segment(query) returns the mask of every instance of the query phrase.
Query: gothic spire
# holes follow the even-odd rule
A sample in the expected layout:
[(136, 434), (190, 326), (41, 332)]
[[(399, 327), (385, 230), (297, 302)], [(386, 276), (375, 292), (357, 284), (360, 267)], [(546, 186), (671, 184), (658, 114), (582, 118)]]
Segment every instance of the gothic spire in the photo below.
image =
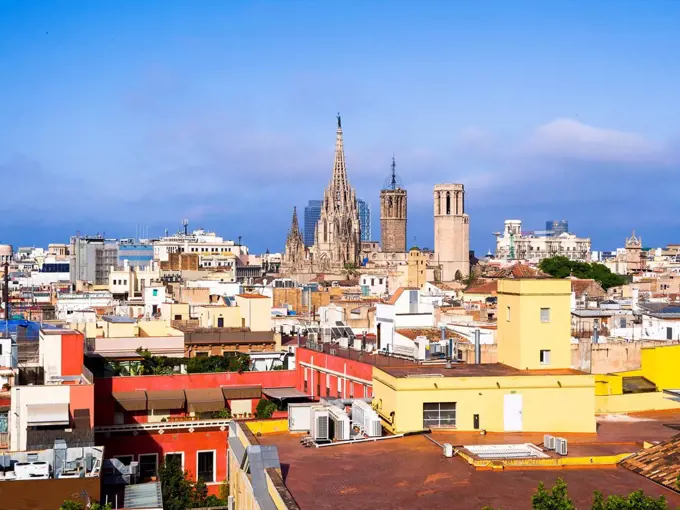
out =
[(336, 141), (333, 174), (330, 188), (331, 195), (335, 200), (335, 206), (348, 201), (349, 183), (348, 183), (344, 152), (343, 135), (341, 124), (341, 118), (339, 112), (337, 116), (338, 125), (336, 133)]
[(298, 218), (297, 213), (295, 205), (294, 207), (291, 227), (289, 235), (297, 235), (300, 233), (299, 226)]

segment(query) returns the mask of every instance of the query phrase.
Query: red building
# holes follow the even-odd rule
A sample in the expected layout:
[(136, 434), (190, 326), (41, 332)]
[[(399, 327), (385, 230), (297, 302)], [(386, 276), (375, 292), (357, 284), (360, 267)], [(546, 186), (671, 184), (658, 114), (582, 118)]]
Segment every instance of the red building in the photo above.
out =
[(95, 424), (96, 442), (104, 445), (107, 458), (115, 457), (126, 463), (138, 461), (141, 479), (154, 477), (160, 463), (170, 455), (178, 457), (191, 479), (196, 480), (200, 476), (205, 480), (211, 494), (219, 494), (219, 486), (227, 475), (228, 419), (223, 418), (222, 410), (229, 409), (232, 415), (246, 417), (253, 413), (264, 389), (296, 387), (296, 373), (292, 371), (236, 372), (179, 375), (127, 376), (97, 379), (95, 385)]
[[(333, 397), (349, 399), (354, 398), (365, 398), (372, 397), (372, 365), (361, 361), (308, 349), (300, 347), (296, 350), (297, 382), (297, 388), (304, 393), (309, 395), (316, 399), (320, 398)], [(335, 350), (340, 353), (340, 349)]]

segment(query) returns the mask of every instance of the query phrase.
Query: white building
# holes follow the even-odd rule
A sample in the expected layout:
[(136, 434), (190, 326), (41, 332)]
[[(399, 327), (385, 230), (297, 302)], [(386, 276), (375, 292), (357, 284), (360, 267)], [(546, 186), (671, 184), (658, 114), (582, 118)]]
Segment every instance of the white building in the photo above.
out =
[(522, 232), (522, 220), (506, 220), (503, 233), (495, 233), (496, 239), (496, 247), (495, 258), (505, 260), (524, 260), (532, 262), (538, 262), (543, 259), (559, 255), (575, 261), (589, 262), (591, 255), (591, 240), (587, 238), (579, 238), (574, 234), (565, 232), (555, 236), (550, 235), (546, 232)]
[(248, 255), (248, 248), (232, 240), (226, 240), (212, 232), (207, 232), (203, 229), (199, 229), (187, 234), (180, 233), (170, 236), (163, 237), (153, 243), (154, 247), (154, 259), (158, 261), (169, 261), (169, 253), (194, 253), (200, 256), (221, 255), (225, 255), (230, 253), (238, 257), (243, 257)]
[(161, 310), (161, 304), (170, 301), (166, 295), (166, 290), (165, 285), (158, 283), (145, 287), (143, 293), (145, 316), (149, 318), (160, 316)]
[(387, 303), (376, 303), (376, 326), (377, 346), (378, 350), (385, 350), (399, 354), (401, 351), (410, 356), (413, 350), (413, 342), (401, 342), (401, 335), (395, 334), (395, 330), (402, 328), (429, 328), (434, 326), (434, 308), (441, 305), (442, 297), (438, 296), (422, 296), (419, 289), (399, 288)]
[(158, 265), (154, 262), (148, 267), (142, 267), (130, 266), (126, 260), (122, 269), (118, 269), (111, 267), (109, 275), (109, 291), (115, 295), (127, 295), (128, 299), (136, 297), (141, 297), (142, 289), (152, 284), (153, 281), (159, 278), (160, 272)]
[(97, 307), (106, 307), (113, 306), (114, 302), (111, 292), (107, 291), (89, 291), (91, 292), (69, 293), (62, 293), (58, 295), (57, 301), (55, 307), (55, 312), (57, 320), (67, 320), (76, 312), (90, 310)]
[(362, 274), (360, 278), (360, 285), (362, 288), (363, 295), (372, 296), (384, 296), (387, 292), (387, 276), (378, 274)]

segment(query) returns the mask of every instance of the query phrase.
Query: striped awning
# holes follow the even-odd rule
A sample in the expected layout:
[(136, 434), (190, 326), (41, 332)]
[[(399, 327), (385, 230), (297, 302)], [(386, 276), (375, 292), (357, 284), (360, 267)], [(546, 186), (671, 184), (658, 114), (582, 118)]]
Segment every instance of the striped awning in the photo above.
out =
[(222, 387), (222, 391), (225, 399), (229, 400), (240, 399), (260, 399), (262, 395), (262, 390), (261, 386), (257, 385), (251, 386), (230, 386)]
[(119, 407), (126, 411), (141, 411), (147, 409), (147, 399), (146, 392), (142, 390), (137, 391), (125, 392), (113, 392), (113, 397)]
[(184, 390), (158, 390), (154, 391), (146, 391), (147, 397), (147, 405), (149, 410), (159, 410), (182, 409), (185, 407), (186, 401)]
[(225, 399), (223, 394), (221, 388), (206, 388), (202, 389), (189, 389), (185, 390), (188, 412), (205, 412), (218, 411), (225, 408)]

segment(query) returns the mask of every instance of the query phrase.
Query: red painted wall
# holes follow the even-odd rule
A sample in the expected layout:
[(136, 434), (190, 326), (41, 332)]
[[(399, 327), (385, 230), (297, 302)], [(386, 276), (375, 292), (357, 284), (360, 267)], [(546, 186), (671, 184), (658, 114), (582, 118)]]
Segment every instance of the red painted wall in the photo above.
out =
[[(368, 381), (372, 381), (372, 365), (299, 347), (296, 351), (296, 369), (297, 389), (311, 395), (318, 399), (320, 389), (321, 397), (362, 398), (372, 396), (372, 386), (341, 379), (341, 390), (338, 392), (338, 376), (333, 374), (327, 374), (323, 372), (323, 368), (336, 372), (356, 377)], [(307, 363), (322, 368), (322, 370), (312, 369), (302, 366), (301, 363)], [(307, 386), (305, 390), (305, 371), (307, 375)]]
[(64, 376), (77, 376), (82, 374), (82, 367), (84, 359), (84, 337), (82, 333), (74, 332), (72, 333), (65, 333), (61, 335), (61, 374)]
[(227, 477), (227, 445), (228, 431), (196, 429), (193, 433), (187, 430), (168, 432), (160, 434), (156, 431), (139, 431), (137, 436), (129, 434), (112, 434), (107, 439), (102, 435), (97, 434), (97, 441), (104, 444), (106, 457), (110, 458), (119, 455), (134, 455), (134, 461), (139, 460), (139, 454), (158, 453), (159, 464), (167, 453), (184, 452), (184, 468), (189, 474), (189, 480), (197, 480), (197, 452), (201, 450), (215, 450), (216, 467), (215, 474), (216, 483), (208, 485), (210, 494), (219, 495), (220, 483)]
[[(117, 392), (141, 390), (160, 390), (202, 388), (218, 388), (222, 386), (245, 385), (260, 385), (264, 388), (296, 387), (297, 380), (295, 371), (269, 371), (265, 372), (244, 372), (240, 374), (235, 372), (177, 375), (160, 375), (102, 378), (97, 378), (95, 382), (95, 398), (97, 403), (95, 411), (95, 424), (99, 426), (113, 424), (115, 405), (112, 395), (113, 392)], [(132, 421), (142, 421), (140, 416), (136, 416)]]
[(73, 420), (75, 409), (90, 409), (90, 425), (94, 427), (94, 413), (95, 407), (94, 403), (95, 387), (91, 384), (84, 384), (82, 385), (73, 385), (69, 386), (70, 390), (70, 407), (69, 405), (71, 419)]

